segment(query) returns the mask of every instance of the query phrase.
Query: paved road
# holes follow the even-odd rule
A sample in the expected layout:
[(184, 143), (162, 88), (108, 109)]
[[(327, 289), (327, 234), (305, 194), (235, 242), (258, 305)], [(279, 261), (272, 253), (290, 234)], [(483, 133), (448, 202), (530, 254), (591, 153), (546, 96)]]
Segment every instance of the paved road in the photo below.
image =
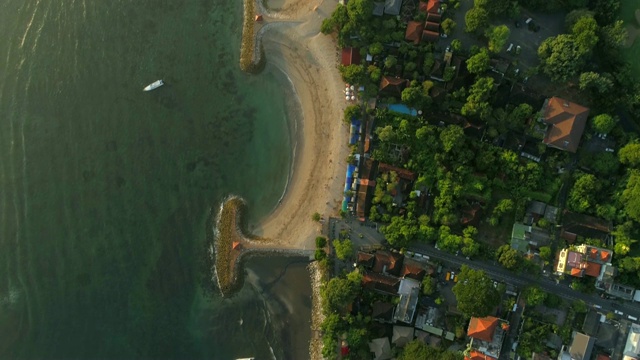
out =
[(620, 303), (612, 300), (603, 299), (596, 295), (585, 294), (574, 290), (565, 284), (561, 283), (557, 284), (555, 280), (544, 277), (538, 278), (524, 274), (517, 274), (507, 270), (501, 266), (478, 260), (468, 260), (464, 257), (455, 255), (436, 249), (431, 246), (419, 244), (409, 247), (409, 251), (415, 252), (427, 255), (432, 259), (436, 259), (453, 265), (459, 267), (464, 264), (472, 268), (484, 270), (491, 278), (498, 280), (514, 285), (520, 288), (533, 284), (537, 284), (546, 292), (555, 294), (565, 299), (573, 301), (578, 300), (582, 300), (588, 305), (596, 305), (601, 306), (600, 312), (606, 313), (616, 310), (623, 312), (626, 319), (627, 314), (640, 319), (640, 304), (629, 302)]

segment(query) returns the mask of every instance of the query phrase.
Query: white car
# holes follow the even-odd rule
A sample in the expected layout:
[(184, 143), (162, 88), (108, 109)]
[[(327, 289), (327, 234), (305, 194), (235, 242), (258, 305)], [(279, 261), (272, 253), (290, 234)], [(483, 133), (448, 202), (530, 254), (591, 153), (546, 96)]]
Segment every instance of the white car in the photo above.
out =
[(618, 315), (624, 315), (624, 313), (618, 310), (614, 310), (614, 313)]
[(497, 289), (498, 283), (497, 281), (493, 281), (493, 285), (495, 289), (496, 287)]

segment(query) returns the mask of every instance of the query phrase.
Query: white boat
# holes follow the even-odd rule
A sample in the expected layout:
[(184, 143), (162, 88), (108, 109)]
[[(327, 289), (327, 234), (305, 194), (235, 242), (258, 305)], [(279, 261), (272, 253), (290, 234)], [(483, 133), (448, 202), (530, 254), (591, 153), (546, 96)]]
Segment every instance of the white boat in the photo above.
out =
[(164, 84), (163, 80), (158, 80), (150, 84), (143, 89), (143, 91), (150, 91), (155, 89), (163, 85), (165, 85)]

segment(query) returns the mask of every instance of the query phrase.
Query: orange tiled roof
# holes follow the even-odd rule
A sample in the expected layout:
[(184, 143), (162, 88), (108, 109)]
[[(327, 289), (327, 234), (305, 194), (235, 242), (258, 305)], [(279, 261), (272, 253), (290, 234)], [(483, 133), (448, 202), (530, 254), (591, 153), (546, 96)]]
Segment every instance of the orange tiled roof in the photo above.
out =
[(543, 142), (548, 145), (575, 153), (577, 149), (584, 130), (589, 112), (588, 108), (582, 106), (557, 97), (553, 97), (548, 100), (546, 108), (544, 110), (544, 122), (550, 125), (544, 138)]
[(472, 317), (469, 326), (467, 335), (473, 338), (490, 342), (492, 341), (495, 329), (498, 324), (498, 318), (489, 316), (488, 317), (480, 318)]
[(585, 270), (585, 274), (589, 276), (596, 277), (598, 277), (600, 273), (601, 269), (601, 265), (597, 263), (592, 262), (588, 262)]
[(414, 44), (418, 44), (421, 40), (422, 32), (424, 28), (422, 22), (414, 21), (410, 21), (407, 26), (405, 35), (405, 39), (408, 41), (412, 41)]
[(478, 351), (474, 350), (472, 350), (468, 356), (465, 356), (465, 360), (498, 360), (490, 356), (484, 354)]
[(578, 277), (582, 277), (582, 269), (576, 268), (572, 268), (571, 271), (571, 275), (574, 276)]

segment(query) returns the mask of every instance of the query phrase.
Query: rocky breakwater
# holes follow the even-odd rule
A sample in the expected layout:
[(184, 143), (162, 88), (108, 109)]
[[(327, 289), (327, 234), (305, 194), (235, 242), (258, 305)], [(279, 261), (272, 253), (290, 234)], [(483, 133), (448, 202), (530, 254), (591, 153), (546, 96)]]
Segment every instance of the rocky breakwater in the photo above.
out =
[(240, 59), (240, 66), (241, 70), (251, 73), (258, 73), (263, 69), (265, 64), (264, 57), (264, 51), (256, 36), (258, 24), (260, 24), (262, 15), (256, 14), (256, 0), (244, 0), (243, 5), (243, 24)]

